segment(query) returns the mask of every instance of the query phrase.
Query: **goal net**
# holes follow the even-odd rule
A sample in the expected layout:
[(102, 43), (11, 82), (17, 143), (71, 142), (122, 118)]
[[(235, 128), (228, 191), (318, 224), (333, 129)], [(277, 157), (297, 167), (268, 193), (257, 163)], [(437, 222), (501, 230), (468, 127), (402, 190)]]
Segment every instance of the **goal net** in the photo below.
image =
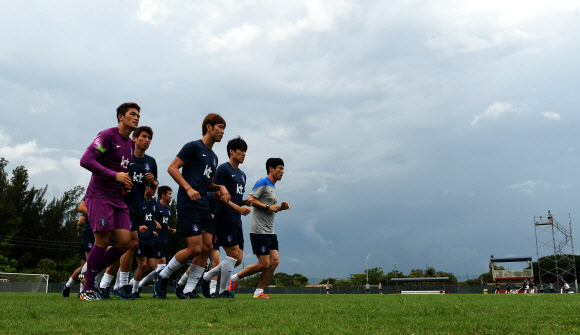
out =
[(35, 274), (13, 273), (4, 273), (0, 272), (0, 292), (39, 292), (48, 293), (48, 289), (49, 275), (45, 274)]

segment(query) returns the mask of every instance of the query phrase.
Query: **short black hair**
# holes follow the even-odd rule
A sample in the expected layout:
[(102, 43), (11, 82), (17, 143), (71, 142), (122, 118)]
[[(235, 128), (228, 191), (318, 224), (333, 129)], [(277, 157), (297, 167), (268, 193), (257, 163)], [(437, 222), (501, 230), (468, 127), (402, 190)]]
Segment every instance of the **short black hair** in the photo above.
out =
[(165, 186), (160, 186), (158, 189), (158, 198), (161, 199), (163, 195), (172, 190), (169, 186), (163, 185)]
[(247, 151), (248, 147), (246, 142), (240, 137), (239, 136), (235, 138), (230, 140), (227, 145), (227, 152), (229, 158), (230, 156), (230, 150), (237, 151), (235, 150)]
[(281, 165), (284, 166), (284, 163), (282, 159), (280, 158), (269, 158), (266, 163), (266, 169), (267, 173), (269, 173), (269, 169), (270, 167), (274, 169)]
[(117, 122), (119, 122), (119, 115), (121, 115), (125, 116), (128, 110), (132, 108), (134, 108), (138, 111), (140, 112), (140, 107), (137, 103), (133, 102), (127, 102), (122, 104), (117, 108), (116, 113)]
[(151, 127), (147, 126), (141, 126), (134, 130), (132, 136), (138, 138), (142, 132), (146, 132), (151, 138), (152, 140), (153, 136), (153, 131)]

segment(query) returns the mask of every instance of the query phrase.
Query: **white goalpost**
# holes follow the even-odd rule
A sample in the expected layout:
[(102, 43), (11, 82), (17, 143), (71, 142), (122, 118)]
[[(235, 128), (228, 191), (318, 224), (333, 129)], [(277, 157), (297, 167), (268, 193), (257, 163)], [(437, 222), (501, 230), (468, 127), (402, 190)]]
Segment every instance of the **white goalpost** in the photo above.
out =
[(14, 273), (4, 273), (0, 272), (0, 292), (41, 292), (48, 293), (49, 274), (36, 274)]

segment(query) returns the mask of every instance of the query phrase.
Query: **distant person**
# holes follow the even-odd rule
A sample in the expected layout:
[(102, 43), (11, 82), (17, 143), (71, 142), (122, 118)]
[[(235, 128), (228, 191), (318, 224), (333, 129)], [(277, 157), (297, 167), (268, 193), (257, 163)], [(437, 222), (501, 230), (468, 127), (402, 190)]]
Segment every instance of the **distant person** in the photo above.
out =
[(529, 293), (529, 284), (527, 279), (524, 279), (522, 286), (523, 291), (524, 289), (524, 294), (525, 294)]
[(550, 293), (554, 293), (554, 283), (550, 283), (549, 285), (550, 291)]
[(368, 282), (366, 285), (366, 294), (370, 294), (370, 285)]
[(564, 293), (565, 283), (566, 283), (563, 277), (563, 276), (560, 275), (558, 278), (558, 283), (560, 287), (560, 293)]
[(553, 223), (553, 217), (550, 210), (548, 210), (548, 214), (547, 215), (548, 221), (549, 223)]
[(379, 283), (379, 294), (383, 294), (382, 291), (382, 283)]
[(327, 281), (326, 286), (326, 294), (329, 294), (330, 289), (330, 285), (329, 281)]
[(535, 293), (535, 288), (533, 278), (530, 278), (529, 283), (530, 289), (530, 293), (533, 294)]
[(506, 282), (506, 294), (510, 294), (511, 292), (511, 284), (510, 282)]
[(495, 294), (499, 294), (500, 292), (500, 284), (501, 283), (497, 282), (495, 284)]

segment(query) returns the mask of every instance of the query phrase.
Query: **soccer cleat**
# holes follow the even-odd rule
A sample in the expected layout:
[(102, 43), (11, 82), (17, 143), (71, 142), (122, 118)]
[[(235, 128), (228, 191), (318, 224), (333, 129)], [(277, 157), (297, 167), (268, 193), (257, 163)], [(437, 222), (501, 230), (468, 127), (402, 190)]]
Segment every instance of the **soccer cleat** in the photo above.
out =
[(120, 298), (120, 293), (118, 289), (114, 289), (109, 293), (112, 295), (118, 298)]
[(111, 299), (110, 295), (110, 291), (108, 287), (106, 288), (99, 288), (99, 294), (101, 299), (103, 300), (107, 300)]
[(90, 291), (85, 291), (80, 293), (80, 297), (79, 295), (80, 300), (91, 301), (98, 301), (99, 299), (98, 295), (92, 290), (88, 290)]
[(205, 298), (209, 298), (211, 297), (210, 290), (210, 282), (203, 279), (203, 274), (200, 279), (200, 286), (201, 292)]
[(153, 293), (153, 298), (158, 298), (158, 297), (155, 293), (154, 291)]
[(122, 300), (134, 300), (135, 298), (133, 294), (132, 293), (132, 286), (130, 285), (125, 285), (121, 287), (120, 287), (118, 293), (119, 291), (119, 295), (118, 297)]
[(168, 278), (160, 277), (160, 273), (156, 272), (154, 275), (154, 291), (158, 296), (161, 300), (166, 298), (166, 291), (168, 280)]
[(185, 298), (192, 299), (200, 299), (200, 297), (196, 292), (192, 291), (193, 292), (185, 293), (183, 294), (187, 297)]
[(235, 281), (230, 277), (230, 280), (228, 281), (227, 290), (230, 294), (231, 297), (234, 297), (235, 295), (235, 290), (237, 286), (237, 282)]
[(174, 291), (176, 295), (179, 299), (185, 299), (187, 298), (184, 294), (183, 292), (184, 286), (180, 286), (177, 280), (175, 280), (173, 281)]
[(269, 296), (265, 294), (262, 292), (261, 294), (257, 296), (255, 295), (253, 295), (253, 298), (256, 299), (269, 299)]
[(63, 282), (62, 285), (62, 296), (65, 297), (69, 297), (70, 293), (70, 287), (68, 287), (67, 288), (66, 283)]
[(210, 298), (218, 298), (221, 296), (216, 292), (210, 294)]
[(230, 292), (226, 290), (227, 291), (225, 291), (218, 295), (219, 298), (233, 298), (233, 297), (230, 293)]
[(136, 292), (132, 293), (135, 299), (138, 299), (143, 298), (141, 297), (139, 292)]
[(86, 285), (86, 280), (84, 274), (85, 273), (80, 273), (78, 276), (78, 280), (84, 285)]

